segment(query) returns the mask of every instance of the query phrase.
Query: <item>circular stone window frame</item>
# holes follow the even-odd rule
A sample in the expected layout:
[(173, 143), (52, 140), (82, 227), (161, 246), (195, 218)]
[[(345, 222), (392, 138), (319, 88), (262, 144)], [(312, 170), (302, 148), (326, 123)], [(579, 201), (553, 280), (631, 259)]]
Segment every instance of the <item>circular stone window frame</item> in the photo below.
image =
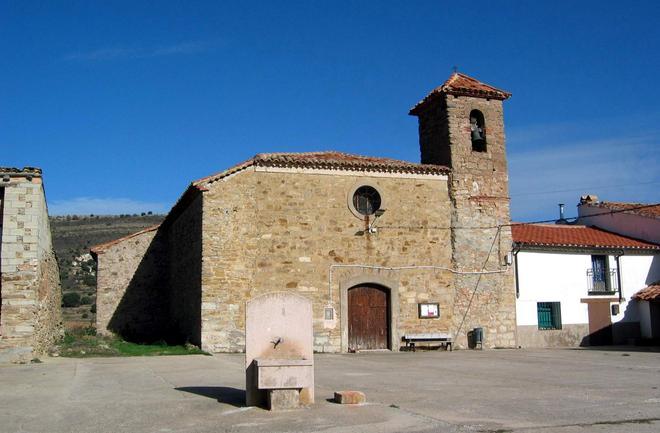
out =
[(381, 203), (379, 209), (387, 209), (387, 199), (383, 192), (383, 188), (377, 183), (373, 181), (357, 181), (349, 190), (347, 196), (347, 205), (352, 214), (359, 219), (363, 221), (374, 216), (374, 214), (369, 215), (365, 215), (359, 212), (355, 207), (353, 203), (353, 197), (356, 191), (360, 188), (366, 186), (374, 188), (379, 195), (381, 200)]

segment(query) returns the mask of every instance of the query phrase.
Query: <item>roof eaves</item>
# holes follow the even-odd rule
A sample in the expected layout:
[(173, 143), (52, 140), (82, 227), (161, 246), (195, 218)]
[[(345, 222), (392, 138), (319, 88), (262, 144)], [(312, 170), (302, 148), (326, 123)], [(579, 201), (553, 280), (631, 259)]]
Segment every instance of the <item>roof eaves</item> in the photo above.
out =
[[(505, 100), (511, 97), (511, 93), (487, 84), (483, 83), (476, 79), (467, 75), (461, 73), (455, 72), (445, 83), (435, 88), (413, 107), (409, 111), (409, 115), (418, 115), (428, 103), (434, 100), (439, 96), (444, 94), (458, 96), (464, 96), (491, 99), (500, 100)], [(463, 80), (464, 84), (459, 83)]]
[(95, 245), (90, 248), (91, 255), (97, 255), (104, 252), (104, 251), (113, 246), (120, 243), (145, 233), (157, 230), (162, 224), (156, 224), (158, 225), (151, 226), (142, 230), (111, 241)]
[(253, 165), (254, 165), (256, 156), (245, 161), (235, 165), (227, 169), (209, 176), (208, 176), (192, 181), (190, 185), (202, 191), (206, 191), (206, 185), (214, 182), (238, 172), (243, 170)]
[(642, 251), (660, 251), (660, 246), (633, 246), (611, 245), (596, 245), (580, 244), (558, 243), (528, 242), (522, 241), (514, 241), (514, 244), (521, 248), (526, 248), (543, 249), (547, 248), (560, 249), (572, 249), (595, 250), (619, 250)]

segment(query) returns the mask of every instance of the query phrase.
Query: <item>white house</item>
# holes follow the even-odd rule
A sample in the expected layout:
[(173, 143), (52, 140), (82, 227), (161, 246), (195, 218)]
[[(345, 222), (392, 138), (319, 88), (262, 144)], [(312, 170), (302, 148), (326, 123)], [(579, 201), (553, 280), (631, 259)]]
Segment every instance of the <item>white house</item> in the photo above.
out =
[(625, 202), (616, 202), (600, 201), (596, 195), (583, 195), (578, 206), (578, 224), (597, 227), (611, 232), (657, 244), (660, 244), (660, 204), (649, 204)]
[(640, 301), (633, 299), (633, 295), (647, 286), (660, 279), (660, 245), (635, 239), (585, 225), (520, 224), (512, 226), (516, 276), (516, 304), (518, 345), (524, 347), (548, 347), (628, 343), (641, 337), (640, 322), (646, 321), (640, 308)]

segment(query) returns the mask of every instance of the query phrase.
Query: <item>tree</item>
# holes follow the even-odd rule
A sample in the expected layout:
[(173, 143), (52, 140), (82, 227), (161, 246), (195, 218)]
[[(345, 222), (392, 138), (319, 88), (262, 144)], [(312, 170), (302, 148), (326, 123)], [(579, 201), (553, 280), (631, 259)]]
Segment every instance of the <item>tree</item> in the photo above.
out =
[(75, 292), (68, 292), (63, 295), (62, 300), (62, 306), (66, 308), (76, 307), (80, 306), (80, 304), (81, 298), (79, 293)]

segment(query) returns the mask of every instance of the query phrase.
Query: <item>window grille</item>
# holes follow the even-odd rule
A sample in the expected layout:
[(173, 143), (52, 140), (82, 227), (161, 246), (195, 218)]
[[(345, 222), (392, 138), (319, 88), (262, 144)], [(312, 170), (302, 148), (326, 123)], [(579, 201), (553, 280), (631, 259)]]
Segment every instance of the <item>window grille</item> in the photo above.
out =
[(542, 330), (558, 329), (562, 329), (561, 318), (561, 313), (560, 302), (537, 302), (538, 328)]

